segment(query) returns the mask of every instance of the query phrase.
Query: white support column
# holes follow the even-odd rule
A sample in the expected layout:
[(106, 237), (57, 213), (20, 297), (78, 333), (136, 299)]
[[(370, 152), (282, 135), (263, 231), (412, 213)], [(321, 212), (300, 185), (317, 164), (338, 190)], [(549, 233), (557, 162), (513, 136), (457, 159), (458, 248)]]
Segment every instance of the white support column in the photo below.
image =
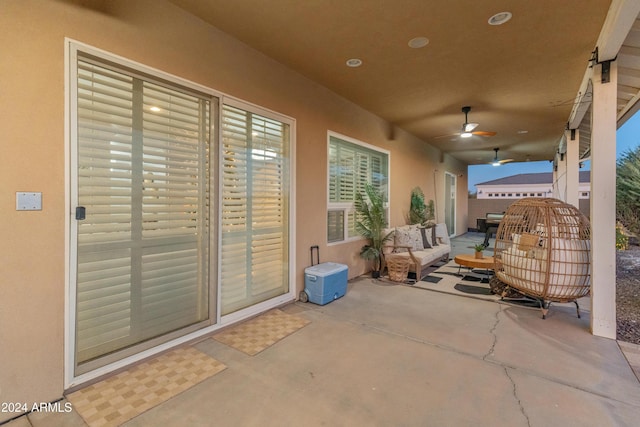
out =
[(559, 156), (556, 152), (553, 162), (554, 162), (554, 164), (552, 172), (552, 197), (557, 198), (555, 199), (560, 199), (560, 192), (558, 186), (558, 173), (559, 167), (558, 169), (557, 164), (559, 160)]
[(573, 205), (577, 208), (579, 208), (579, 156), (579, 129), (572, 130), (566, 132), (567, 151), (565, 156), (566, 164), (566, 202)]
[(617, 84), (617, 63), (613, 60), (610, 64), (610, 82), (601, 83), (602, 64), (594, 65), (593, 82), (592, 131), (591, 156), (591, 242), (592, 256), (591, 299), (592, 303), (591, 326), (593, 335), (616, 339), (616, 261), (615, 234), (616, 214), (615, 210), (616, 198), (616, 110)]
[(554, 174), (554, 184), (553, 188), (554, 192), (554, 197), (558, 199), (566, 202), (567, 194), (567, 183), (566, 179), (567, 175), (567, 156), (558, 153), (556, 154), (557, 162), (557, 170)]

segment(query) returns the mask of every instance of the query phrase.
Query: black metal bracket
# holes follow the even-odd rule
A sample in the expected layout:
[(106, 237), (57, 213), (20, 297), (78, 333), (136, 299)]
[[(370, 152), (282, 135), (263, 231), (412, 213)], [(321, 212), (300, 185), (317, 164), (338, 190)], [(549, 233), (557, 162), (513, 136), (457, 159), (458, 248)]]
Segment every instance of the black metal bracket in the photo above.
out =
[(610, 60), (602, 61), (599, 60), (599, 52), (597, 46), (593, 52), (592, 50), (591, 56), (589, 60), (590, 64), (589, 68), (593, 68), (594, 65), (599, 64), (602, 66), (601, 75), (601, 82), (602, 84), (610, 82), (610, 74), (611, 62), (616, 60), (617, 57)]
[(601, 83), (609, 83), (610, 81), (610, 72), (611, 60), (607, 60), (609, 61), (604, 61), (600, 63), (602, 68), (601, 75)]
[(598, 63), (598, 47), (596, 47), (594, 51), (591, 52), (591, 58), (590, 56), (589, 61), (590, 63), (589, 68), (591, 68)]

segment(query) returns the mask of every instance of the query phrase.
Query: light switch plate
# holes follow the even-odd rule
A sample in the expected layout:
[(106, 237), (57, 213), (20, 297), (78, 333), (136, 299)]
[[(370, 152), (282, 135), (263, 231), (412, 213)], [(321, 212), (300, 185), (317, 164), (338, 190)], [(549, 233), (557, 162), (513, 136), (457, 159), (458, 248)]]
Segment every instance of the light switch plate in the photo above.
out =
[(20, 211), (23, 210), (30, 210), (28, 211), (37, 210), (42, 210), (42, 192), (16, 192), (16, 210)]

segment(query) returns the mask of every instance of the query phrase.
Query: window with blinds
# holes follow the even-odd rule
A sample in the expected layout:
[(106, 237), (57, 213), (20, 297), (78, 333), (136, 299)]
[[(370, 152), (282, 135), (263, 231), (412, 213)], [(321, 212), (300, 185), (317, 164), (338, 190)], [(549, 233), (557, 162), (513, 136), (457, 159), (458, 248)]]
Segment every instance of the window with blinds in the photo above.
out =
[(77, 262), (76, 283), (76, 366), (151, 339), (209, 319), (208, 279), (209, 275), (209, 138), (211, 98), (176, 85), (151, 79), (93, 58), (80, 55), (77, 64), (77, 137), (76, 204), (85, 209), (86, 217), (76, 221)]
[(222, 171), (221, 230), (222, 238), (220, 271), (221, 275), (221, 314), (225, 315), (289, 292), (289, 234), (289, 190), (290, 144), (289, 125), (235, 106), (223, 105), (222, 110), (221, 165)]
[(388, 201), (388, 153), (357, 142), (353, 140), (348, 141), (344, 138), (329, 134), (328, 158), (329, 162), (327, 231), (327, 239), (329, 243), (339, 242), (359, 237), (355, 230), (354, 198), (357, 192), (364, 193), (365, 184), (370, 183), (385, 195), (385, 201)]

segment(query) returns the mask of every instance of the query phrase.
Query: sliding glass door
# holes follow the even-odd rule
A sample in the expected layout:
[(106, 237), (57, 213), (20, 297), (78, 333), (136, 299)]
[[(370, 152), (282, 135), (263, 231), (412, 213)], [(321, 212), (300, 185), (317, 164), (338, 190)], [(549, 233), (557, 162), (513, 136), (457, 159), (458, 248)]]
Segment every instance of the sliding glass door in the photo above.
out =
[(214, 330), (216, 325), (237, 321), (292, 300), (290, 259), (292, 171), (292, 136), (295, 122), (290, 118), (208, 90), (202, 87), (91, 48), (80, 49), (71, 42), (69, 61), (70, 207), (69, 250), (68, 360), (72, 379), (84, 374), (93, 375), (97, 369), (150, 349), (167, 347), (194, 332), (201, 334)]
[(289, 153), (290, 125), (250, 111), (240, 105), (223, 105), (222, 113), (221, 167), (222, 171), (221, 230), (221, 314), (226, 315), (262, 302), (289, 292), (289, 193), (290, 157)]
[(75, 183), (75, 241), (77, 253), (76, 280), (75, 351), (76, 371), (81, 372), (87, 363), (124, 350), (157, 337), (206, 321), (209, 317), (209, 198), (209, 132), (212, 103), (211, 99), (165, 83), (149, 80), (112, 65), (80, 56), (77, 63), (77, 133)]

